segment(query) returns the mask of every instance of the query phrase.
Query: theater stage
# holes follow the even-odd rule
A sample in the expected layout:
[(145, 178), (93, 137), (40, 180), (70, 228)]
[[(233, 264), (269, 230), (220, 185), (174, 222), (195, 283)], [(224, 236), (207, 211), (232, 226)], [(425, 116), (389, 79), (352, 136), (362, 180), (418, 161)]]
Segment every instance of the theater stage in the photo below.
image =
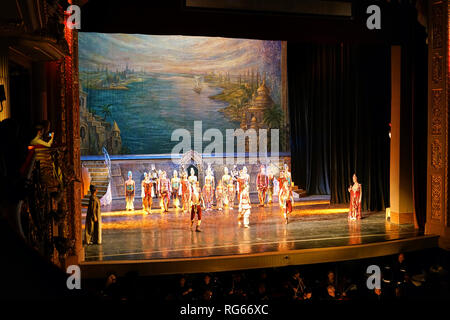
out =
[(331, 206), (325, 197), (311, 197), (297, 201), (287, 226), (277, 205), (260, 208), (253, 204), (249, 229), (239, 226), (237, 219), (237, 209), (221, 212), (216, 210), (204, 212), (202, 222), (202, 232), (198, 233), (189, 228), (190, 216), (172, 208), (167, 214), (161, 214), (160, 210), (154, 210), (150, 216), (138, 210), (131, 214), (123, 211), (102, 212), (103, 244), (85, 246), (85, 261), (81, 264), (85, 277), (102, 277), (109, 271), (124, 273), (130, 270), (136, 270), (143, 275), (218, 271), (315, 263), (364, 258), (433, 247), (437, 246), (437, 236), (420, 236), (413, 225), (396, 225), (386, 221), (384, 212), (364, 213), (361, 222), (347, 222), (347, 206)]

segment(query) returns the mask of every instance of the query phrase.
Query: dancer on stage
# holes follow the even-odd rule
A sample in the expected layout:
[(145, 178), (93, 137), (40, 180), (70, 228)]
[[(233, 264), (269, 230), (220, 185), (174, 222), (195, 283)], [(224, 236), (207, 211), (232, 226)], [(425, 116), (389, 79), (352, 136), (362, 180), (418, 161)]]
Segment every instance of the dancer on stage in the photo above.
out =
[(206, 174), (204, 187), (203, 188), (203, 195), (205, 202), (206, 211), (212, 210), (211, 209), (213, 201), (214, 189), (215, 185), (214, 176), (212, 175), (212, 171), (210, 167), (208, 167)]
[(293, 195), (292, 188), (288, 183), (288, 181), (284, 181), (284, 183), (281, 189), (280, 188), (279, 204), (282, 211), (285, 219), (285, 223), (288, 224), (288, 221), (289, 215), (292, 211), (294, 200)]
[(158, 170), (158, 173), (156, 183), (157, 194), (159, 198), (159, 205), (162, 211), (163, 209), (164, 211), (164, 206), (162, 196), (161, 198), (160, 187), (161, 189), (160, 184), (162, 178), (163, 172), (162, 170)]
[(182, 207), (183, 212), (188, 212), (190, 207), (191, 193), (191, 186), (189, 181), (188, 178), (187, 172), (184, 171), (182, 174), (181, 187)]
[(274, 186), (274, 177), (272, 171), (271, 166), (268, 166), (267, 170), (268, 182), (268, 204), (272, 204), (273, 200)]
[(192, 189), (191, 200), (191, 222), (190, 226), (191, 230), (194, 224), (194, 220), (196, 215), (197, 215), (197, 225), (195, 231), (197, 232), (201, 232), (200, 227), (202, 215), (202, 204), (204, 207), (204, 202), (201, 191), (200, 186), (198, 181), (196, 181)]
[(235, 199), (236, 195), (235, 183), (231, 180), (231, 183), (228, 184), (227, 189), (227, 196), (228, 206), (230, 210), (233, 210), (234, 206)]
[(216, 190), (215, 194), (216, 196), (216, 206), (219, 211), (222, 211), (223, 207), (224, 200), (224, 196), (225, 194), (222, 182), (222, 180), (219, 180)]
[(260, 170), (260, 171), (257, 176), (256, 182), (258, 194), (259, 202), (259, 206), (264, 207), (265, 204), (266, 194), (268, 188), (269, 180), (267, 175), (266, 174), (265, 169), (263, 165), (261, 165)]
[(245, 181), (243, 175), (243, 169), (239, 170), (239, 174), (237, 178), (237, 196), (239, 202), (240, 200), (240, 196), (243, 190), (245, 185)]
[(145, 212), (145, 206), (144, 201), (145, 195), (144, 186), (144, 182), (147, 178), (147, 172), (144, 172), (144, 178), (141, 182), (141, 193), (142, 207)]
[(134, 207), (135, 187), (135, 182), (132, 178), (132, 172), (128, 170), (128, 180), (125, 181), (125, 192), (126, 206), (126, 210), (133, 211), (134, 211)]
[(240, 196), (239, 207), (239, 213), (238, 220), (239, 220), (243, 218), (244, 227), (249, 229), (249, 219), (251, 206), (250, 201), (249, 190), (249, 186), (245, 185), (244, 189), (242, 191)]
[(191, 168), (190, 171), (190, 175), (188, 179), (189, 183), (190, 181), (191, 187), (194, 187), (196, 183), (198, 180), (196, 174), (195, 176), (195, 172), (194, 168)]
[(361, 207), (362, 191), (361, 184), (359, 184), (357, 178), (356, 174), (354, 174), (353, 177), (353, 185), (352, 185), (347, 189), (350, 193), (350, 203), (349, 214), (348, 219), (352, 221), (353, 221), (361, 219)]
[(152, 204), (153, 200), (152, 197), (152, 193), (153, 183), (150, 178), (150, 172), (149, 174), (145, 173), (144, 175), (145, 177), (142, 183), (142, 189), (144, 194), (143, 201), (143, 209), (147, 214), (151, 213)]
[(232, 178), (228, 173), (228, 168), (226, 167), (224, 167), (224, 175), (223, 175), (221, 180), (224, 192), (223, 193), (223, 202), (224, 206), (228, 206), (229, 204), (228, 189), (228, 185), (233, 183)]
[(285, 162), (284, 167), (284, 176), (285, 178), (288, 182), (289, 186), (292, 186), (292, 183), (291, 172), (289, 171), (289, 167)]
[(181, 181), (176, 170), (173, 171), (173, 176), (171, 180), (172, 196), (173, 205), (175, 208), (179, 208), (179, 190)]
[(281, 191), (284, 185), (284, 182), (287, 181), (285, 176), (285, 172), (284, 171), (280, 171), (278, 180), (278, 189), (279, 187), (278, 194), (278, 199), (279, 199)]
[[(238, 170), (236, 165), (234, 165), (232, 170), (231, 171), (232, 183), (233, 181), (234, 187), (234, 192), (237, 192), (239, 190), (238, 185), (238, 178), (240, 174), (239, 170)], [(238, 199), (239, 201), (239, 198)]]
[(248, 173), (247, 174), (247, 169), (245, 165), (241, 170), (238, 179), (238, 199), (240, 199), (240, 196), (243, 191), (245, 188), (245, 186), (249, 186), (250, 181), (250, 177)]
[(164, 212), (168, 212), (169, 201), (170, 199), (171, 187), (169, 179), (167, 179), (167, 175), (165, 171), (163, 171), (161, 175), (161, 176), (159, 184), (159, 193), (162, 201), (163, 207)]
[(151, 166), (151, 169), (149, 173), (150, 179), (152, 183), (152, 188), (151, 193), (152, 199), (157, 197), (157, 186), (158, 174), (155, 168), (155, 166), (153, 163)]

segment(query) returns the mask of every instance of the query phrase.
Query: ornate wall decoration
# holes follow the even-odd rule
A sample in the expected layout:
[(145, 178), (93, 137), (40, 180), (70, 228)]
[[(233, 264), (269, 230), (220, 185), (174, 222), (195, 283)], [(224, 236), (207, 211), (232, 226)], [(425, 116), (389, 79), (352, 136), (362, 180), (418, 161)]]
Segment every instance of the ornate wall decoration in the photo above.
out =
[(201, 154), (193, 150), (190, 150), (185, 153), (184, 153), (182, 157), (178, 162), (181, 165), (185, 167), (187, 167), (190, 163), (192, 159), (197, 166), (198, 166), (199, 170), (202, 170), (203, 161), (202, 156)]
[(434, 139), (434, 140), (431, 145), (431, 157), (432, 167), (435, 169), (441, 169), (442, 167), (442, 144), (439, 139)]
[(442, 94), (443, 93), (442, 89), (436, 89), (432, 90), (432, 102), (431, 129), (432, 135), (440, 135), (442, 132)]
[(440, 219), (441, 217), (441, 213), (442, 207), (441, 203), (442, 193), (442, 176), (440, 175), (432, 175), (431, 188), (431, 215), (432, 219)]
[(433, 49), (438, 49), (442, 47), (443, 40), (442, 27), (443, 9), (441, 3), (438, 3), (433, 6), (432, 11), (432, 19), (433, 23), (432, 28), (432, 33)]
[(442, 75), (443, 71), (443, 58), (438, 52), (434, 53), (434, 54), (432, 58), (432, 80), (433, 84), (438, 84), (442, 81), (443, 77)]

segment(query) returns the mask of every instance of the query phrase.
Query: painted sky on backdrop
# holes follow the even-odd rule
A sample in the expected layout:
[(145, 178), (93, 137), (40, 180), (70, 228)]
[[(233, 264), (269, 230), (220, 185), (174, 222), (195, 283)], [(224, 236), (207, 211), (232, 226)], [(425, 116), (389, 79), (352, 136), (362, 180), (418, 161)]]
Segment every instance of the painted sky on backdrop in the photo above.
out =
[(276, 74), (281, 72), (280, 58), (281, 46), (281, 41), (270, 41), (213, 37), (165, 36), (130, 34), (114, 34), (86, 33), (80, 32), (79, 37), (80, 70), (95, 70), (100, 65), (105, 65), (113, 70), (118, 67), (120, 71), (127, 63), (130, 69), (144, 70), (149, 72), (172, 73), (183, 73), (228, 72), (232, 74), (237, 74), (247, 69), (255, 69)]

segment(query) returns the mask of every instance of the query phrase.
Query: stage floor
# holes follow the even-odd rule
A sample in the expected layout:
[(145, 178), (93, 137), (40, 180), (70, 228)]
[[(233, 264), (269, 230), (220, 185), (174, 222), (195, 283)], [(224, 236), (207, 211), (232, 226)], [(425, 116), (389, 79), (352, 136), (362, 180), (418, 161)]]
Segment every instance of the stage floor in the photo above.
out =
[(202, 232), (197, 233), (190, 227), (190, 216), (172, 208), (167, 214), (161, 214), (160, 210), (154, 210), (150, 216), (138, 210), (131, 214), (123, 211), (102, 212), (103, 244), (85, 246), (85, 262), (178, 259), (190, 259), (195, 258), (282, 252), (306, 249), (350, 246), (413, 238), (419, 235), (412, 225), (396, 225), (386, 221), (384, 212), (370, 213), (363, 213), (363, 220), (356, 222), (347, 222), (348, 209), (344, 206), (330, 206), (325, 198), (309, 198), (296, 202), (288, 224), (286, 225), (278, 206), (274, 205), (263, 208), (253, 205), (250, 220), (250, 228), (241, 227), (237, 220), (237, 209), (220, 212), (215, 210), (204, 212), (201, 226)]

